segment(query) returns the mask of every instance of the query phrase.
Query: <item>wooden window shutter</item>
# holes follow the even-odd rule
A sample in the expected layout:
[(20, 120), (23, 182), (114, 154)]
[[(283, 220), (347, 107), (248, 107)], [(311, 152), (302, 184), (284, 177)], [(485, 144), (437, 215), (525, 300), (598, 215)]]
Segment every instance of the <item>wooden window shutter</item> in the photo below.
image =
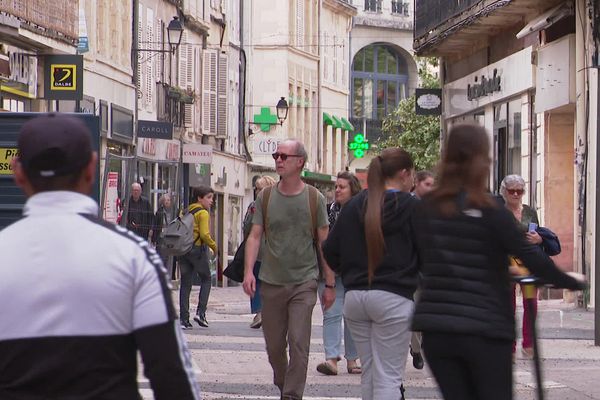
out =
[(202, 118), (203, 134), (216, 134), (217, 130), (216, 116), (217, 110), (217, 50), (203, 50), (203, 71), (202, 94)]
[(182, 34), (181, 43), (179, 47), (178, 46), (179, 58), (178, 69), (177, 86), (185, 90), (187, 86), (187, 80), (188, 72), (187, 74), (189, 60), (188, 59), (188, 54), (187, 47), (188, 49), (187, 40), (187, 32), (184, 31)]
[[(136, 83), (136, 94), (138, 98), (144, 101), (142, 94), (142, 72), (144, 57), (144, 52), (137, 52), (137, 60)], [(142, 17), (144, 9), (143, 5), (140, 4), (138, 8), (138, 22), (137, 26), (138, 46), (141, 50), (146, 48), (146, 43), (144, 43), (144, 38), (143, 21)]]
[[(162, 19), (157, 19), (155, 26), (155, 34), (156, 40), (155, 38), (156, 43), (154, 48), (159, 49), (163, 49), (163, 30)], [(161, 53), (156, 55), (155, 66), (155, 74), (156, 72), (155, 80), (156, 82), (161, 81), (163, 74), (164, 64), (163, 66), (163, 61), (165, 57), (165, 53)]]
[(299, 47), (303, 47), (305, 42), (304, 40), (305, 30), (305, 0), (296, 0), (296, 45)]
[[(147, 57), (145, 63), (145, 72), (146, 74), (144, 82), (145, 99), (146, 107), (150, 110), (154, 109), (153, 99), (154, 85), (154, 78), (155, 74), (154, 67), (154, 63), (151, 58)], [(146, 24), (146, 39), (149, 48), (154, 48), (154, 32), (153, 9), (147, 9)]]
[(217, 135), (225, 137), (227, 134), (227, 123), (228, 109), (227, 105), (228, 97), (228, 55), (220, 53), (218, 61), (218, 83), (217, 88), (218, 92), (217, 113)]

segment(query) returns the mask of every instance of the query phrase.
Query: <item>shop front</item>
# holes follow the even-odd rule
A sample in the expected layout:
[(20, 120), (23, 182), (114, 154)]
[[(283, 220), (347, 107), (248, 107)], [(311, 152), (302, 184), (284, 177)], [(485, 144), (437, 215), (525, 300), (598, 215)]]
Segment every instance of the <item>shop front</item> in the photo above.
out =
[(530, 194), (529, 203), (535, 207), (538, 178), (536, 170), (537, 157), (536, 134), (536, 122), (533, 103), (535, 96), (534, 67), (531, 62), (533, 49), (529, 47), (457, 80), (444, 85), (443, 91), (444, 111), (443, 116), (447, 133), (452, 125), (463, 123), (476, 123), (485, 127), (490, 136), (490, 140), (493, 145), (493, 166), (490, 177), (490, 189), (497, 194), (503, 177), (510, 174), (520, 174), (532, 190), (526, 190)]

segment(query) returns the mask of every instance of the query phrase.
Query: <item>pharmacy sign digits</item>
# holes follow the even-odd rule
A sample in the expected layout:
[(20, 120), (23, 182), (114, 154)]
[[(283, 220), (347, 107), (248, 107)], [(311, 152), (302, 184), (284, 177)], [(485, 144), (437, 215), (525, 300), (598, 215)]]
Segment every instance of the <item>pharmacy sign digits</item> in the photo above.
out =
[(369, 150), (370, 146), (369, 142), (365, 138), (363, 134), (359, 133), (354, 136), (353, 141), (348, 144), (349, 150), (353, 151), (354, 157), (357, 158), (363, 158), (367, 150)]

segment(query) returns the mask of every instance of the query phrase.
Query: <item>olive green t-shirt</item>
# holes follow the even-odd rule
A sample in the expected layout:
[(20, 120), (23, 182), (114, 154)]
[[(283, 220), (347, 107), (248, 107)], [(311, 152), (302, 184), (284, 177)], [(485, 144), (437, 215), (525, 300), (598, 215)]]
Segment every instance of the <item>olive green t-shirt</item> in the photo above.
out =
[[(260, 270), (259, 279), (269, 284), (278, 285), (299, 284), (318, 278), (318, 271), (316, 251), (313, 241), (312, 224), (309, 201), (309, 190), (307, 185), (299, 195), (287, 196), (280, 193), (276, 185), (271, 190), (268, 206), (266, 222), (267, 226), (266, 234), (263, 230), (263, 236), (266, 240), (262, 252), (262, 262)], [(328, 226), (326, 205), (324, 195), (318, 193), (317, 227)], [(263, 212), (262, 208), (263, 190), (257, 198), (255, 212), (252, 220), (252, 224), (263, 225)]]

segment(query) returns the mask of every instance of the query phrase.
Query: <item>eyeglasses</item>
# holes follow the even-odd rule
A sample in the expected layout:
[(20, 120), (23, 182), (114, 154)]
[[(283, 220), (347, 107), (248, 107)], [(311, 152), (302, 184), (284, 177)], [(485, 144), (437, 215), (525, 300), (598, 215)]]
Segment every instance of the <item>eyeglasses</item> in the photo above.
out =
[(272, 154), (273, 159), (276, 160), (280, 157), (282, 161), (286, 161), (288, 157), (303, 157), (299, 155), (289, 154), (288, 154), (276, 152)]
[(519, 195), (519, 196), (524, 194), (524, 189), (506, 189), (507, 193), (511, 195)]

